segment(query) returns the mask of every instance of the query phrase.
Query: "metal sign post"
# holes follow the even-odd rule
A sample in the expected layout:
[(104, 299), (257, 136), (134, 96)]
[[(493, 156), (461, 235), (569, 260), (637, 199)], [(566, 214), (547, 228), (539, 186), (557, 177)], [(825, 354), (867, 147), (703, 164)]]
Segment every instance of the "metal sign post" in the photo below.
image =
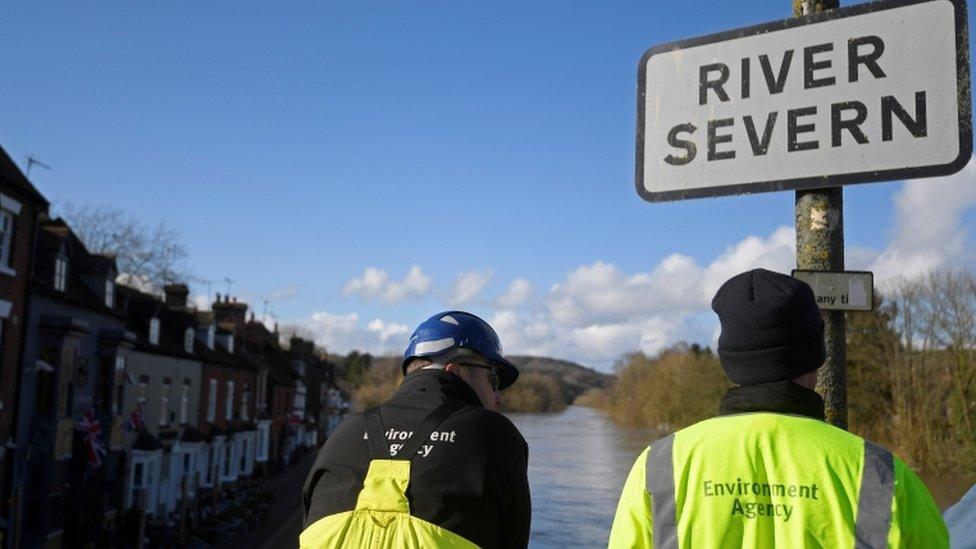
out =
[[(843, 187), (831, 187), (826, 189), (797, 190), (795, 201), (796, 256), (798, 269), (824, 271), (843, 271), (845, 267), (843, 216)], [(848, 423), (846, 356), (846, 319), (844, 311), (828, 310), (821, 309), (825, 327), (826, 362), (818, 371), (816, 390), (824, 397), (826, 422), (846, 430)], [(792, 0), (794, 17), (839, 8), (839, 0)]]
[[(797, 266), (801, 271), (844, 271), (843, 185), (949, 175), (967, 166), (973, 151), (966, 0), (878, 0), (840, 9), (838, 0), (792, 0), (794, 18), (653, 46), (638, 63), (637, 141), (635, 184), (640, 197), (652, 202), (787, 190), (796, 190), (795, 209)], [(827, 421), (842, 428), (847, 426), (844, 311), (823, 310), (828, 359), (819, 373), (817, 388), (825, 398)]]

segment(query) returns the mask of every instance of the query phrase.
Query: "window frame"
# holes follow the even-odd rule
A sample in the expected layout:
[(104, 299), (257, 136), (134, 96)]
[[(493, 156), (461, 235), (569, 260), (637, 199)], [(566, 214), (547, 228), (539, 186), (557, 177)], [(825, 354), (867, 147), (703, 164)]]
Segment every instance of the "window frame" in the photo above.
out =
[(68, 273), (69, 263), (67, 257), (60, 253), (55, 260), (54, 289), (59, 292), (66, 292), (67, 286)]
[(107, 277), (105, 283), (105, 306), (110, 309), (114, 307), (114, 302), (115, 284), (111, 277)]
[[(8, 208), (4, 207), (0, 209), (0, 267), (11, 268), (11, 263), (13, 243), (13, 235), (15, 227), (15, 221), (17, 214)], [(3, 226), (6, 222), (6, 228)]]
[(187, 354), (192, 354), (194, 345), (195, 337), (195, 332), (193, 328), (186, 328), (184, 335), (184, 349)]
[(233, 380), (227, 380), (226, 383), (225, 412), (225, 419), (230, 422), (233, 418), (234, 404), (233, 400), (234, 394), (234, 385), (235, 385)]
[(159, 345), (160, 334), (161, 330), (161, 320), (157, 317), (152, 317), (150, 320), (149, 332), (148, 337), (150, 345)]
[(249, 421), (249, 416), (250, 394), (251, 393), (250, 389), (249, 384), (245, 382), (242, 387), (242, 390), (240, 406), (240, 412), (239, 410), (240, 418), (244, 421)]
[(208, 395), (207, 414), (206, 418), (208, 423), (212, 423), (216, 420), (217, 394), (219, 389), (218, 380), (215, 378), (210, 378), (209, 382)]
[(112, 401), (112, 411), (114, 415), (121, 415), (123, 408), (126, 362), (126, 355), (116, 354), (114, 362), (113, 390)]
[[(155, 512), (156, 500), (159, 486), (158, 481), (161, 471), (161, 453), (157, 451), (147, 452), (133, 450), (129, 467), (129, 484), (125, 494), (125, 505), (127, 509), (138, 506), (138, 490), (147, 488), (146, 512), (151, 513)], [(136, 468), (138, 464), (142, 466), (141, 475), (136, 476)]]
[(169, 405), (172, 382), (171, 378), (164, 378), (161, 385), (160, 396), (160, 415), (158, 423), (160, 427), (165, 427), (169, 426)]
[(181, 397), (180, 412), (180, 425), (187, 425), (189, 418), (189, 406), (191, 386), (191, 381), (187, 379), (184, 380)]

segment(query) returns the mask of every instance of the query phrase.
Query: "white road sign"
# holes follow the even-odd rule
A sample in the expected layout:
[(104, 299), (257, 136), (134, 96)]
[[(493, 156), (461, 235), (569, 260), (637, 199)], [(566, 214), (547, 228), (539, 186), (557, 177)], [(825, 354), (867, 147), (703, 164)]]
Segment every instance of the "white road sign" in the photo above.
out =
[(809, 284), (813, 290), (820, 308), (828, 310), (868, 311), (874, 309), (873, 288), (873, 273), (861, 271), (849, 271), (837, 272), (825, 271), (793, 270), (792, 276)]
[(636, 190), (647, 200), (658, 201), (789, 189), (827, 187), (854, 183), (952, 174), (965, 166), (972, 152), (971, 111), (969, 89), (968, 30), (965, 0), (885, 0), (653, 47), (639, 61)]

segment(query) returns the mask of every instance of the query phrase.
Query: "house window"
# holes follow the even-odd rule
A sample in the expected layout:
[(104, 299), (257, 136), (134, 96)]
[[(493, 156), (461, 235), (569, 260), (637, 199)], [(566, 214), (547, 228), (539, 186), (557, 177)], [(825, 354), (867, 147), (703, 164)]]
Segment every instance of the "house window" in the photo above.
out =
[(244, 382), (242, 389), (242, 393), (240, 409), (240, 416), (242, 420), (247, 421), (249, 420), (249, 415), (248, 411), (250, 403), (250, 389), (248, 384)]
[(259, 421), (258, 426), (256, 448), (256, 460), (260, 462), (264, 462), (268, 460), (268, 453), (270, 429), (270, 421)]
[(148, 395), (148, 386), (150, 378), (146, 375), (141, 375), (137, 387), (137, 402), (140, 406), (144, 406), (146, 404)]
[(240, 462), (239, 471), (243, 474), (247, 474), (247, 456), (249, 448), (248, 445), (248, 441), (246, 436), (242, 436), (241, 441)]
[(167, 426), (169, 422), (169, 403), (171, 383), (171, 378), (164, 378), (160, 394), (160, 409), (159, 426)]
[(209, 382), (208, 401), (207, 410), (207, 423), (213, 423), (215, 419), (217, 401), (218, 379), (210, 379)]
[(185, 330), (184, 341), (184, 348), (186, 353), (191, 354), (193, 353), (193, 347), (195, 335), (193, 328), (188, 328)]
[(111, 309), (114, 305), (114, 296), (115, 286), (114, 282), (111, 278), (107, 278), (105, 285), (105, 306)]
[(224, 477), (227, 478), (231, 477), (231, 471), (233, 467), (234, 442), (228, 443), (225, 448), (225, 454), (223, 474)]
[(11, 211), (4, 209), (0, 209), (0, 265), (7, 267), (10, 266), (10, 259), (12, 242), (13, 222), (14, 217)]
[(115, 356), (115, 363), (114, 379), (115, 393), (112, 408), (113, 414), (117, 415), (122, 413), (125, 381), (125, 374), (126, 358), (123, 356)]
[(156, 481), (161, 463), (161, 456), (159, 452), (146, 453), (134, 450), (130, 464), (130, 488), (126, 495), (126, 507), (139, 507), (141, 493), (146, 492), (145, 509), (151, 513), (154, 509), (156, 497), (157, 486)]
[(205, 471), (203, 471), (201, 484), (206, 487), (212, 487), (217, 473), (219, 475), (220, 463), (220, 456), (222, 456), (222, 444), (216, 440), (208, 446), (207, 455), (205, 466)]
[(215, 336), (215, 326), (210, 325), (207, 330), (207, 346), (210, 350), (214, 350)]
[(268, 373), (265, 371), (263, 371), (258, 374), (257, 404), (263, 409), (265, 408), (267, 400), (266, 390), (267, 386), (267, 377)]
[(68, 262), (66, 257), (60, 255), (56, 258), (55, 265), (55, 270), (54, 287), (56, 291), (62, 292), (66, 291), (67, 281)]
[(232, 354), (234, 353), (234, 335), (229, 335), (227, 341), (228, 341), (227, 346), (227, 351)]
[(229, 421), (233, 419), (233, 405), (234, 385), (234, 381), (227, 381), (226, 385), (225, 414), (225, 419)]
[(256, 445), (256, 432), (252, 432), (248, 434), (248, 447), (249, 451), (247, 455), (247, 467), (246, 471), (248, 475), (253, 474), (255, 453), (254, 449)]
[(140, 493), (145, 483), (145, 478), (146, 462), (134, 462), (133, 467), (132, 482), (130, 499), (133, 503), (133, 506), (139, 506)]
[(73, 410), (74, 386), (74, 375), (80, 362), (80, 356), (77, 348), (73, 348), (63, 351), (61, 367), (58, 373), (59, 377), (59, 388), (57, 405), (59, 417), (66, 417), (71, 415)]
[(229, 440), (225, 442), (224, 453), (224, 459), (222, 463), (222, 481), (233, 481), (237, 479), (238, 473), (239, 435), (235, 435)]
[(187, 450), (183, 454), (181, 477), (182, 477), (182, 485), (180, 489), (180, 499), (182, 499), (184, 493), (188, 496), (192, 496), (194, 492), (193, 477), (193, 473), (195, 469), (195, 460), (198, 456), (198, 452), (191, 452)]
[(153, 345), (158, 345), (160, 336), (160, 320), (154, 316), (150, 321), (149, 338), (149, 342)]
[(223, 468), (224, 458), (224, 447), (227, 443), (222, 440), (219, 444), (215, 444), (214, 453), (215, 458), (214, 469), (214, 480), (220, 475)]
[(184, 381), (182, 390), (180, 412), (180, 424), (185, 425), (188, 420), (189, 405), (190, 397), (191, 383), (188, 379)]

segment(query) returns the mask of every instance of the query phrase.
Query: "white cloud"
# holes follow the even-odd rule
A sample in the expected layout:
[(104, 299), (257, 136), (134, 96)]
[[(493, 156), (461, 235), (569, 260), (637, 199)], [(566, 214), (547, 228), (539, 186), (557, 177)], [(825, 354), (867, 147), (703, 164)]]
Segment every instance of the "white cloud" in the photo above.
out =
[(366, 326), (368, 330), (375, 333), (379, 338), (381, 345), (385, 345), (388, 340), (401, 336), (405, 336), (410, 333), (409, 327), (403, 324), (391, 323), (385, 322), (380, 319), (375, 319)]
[(550, 356), (581, 362), (591, 366), (606, 369), (618, 358), (625, 353), (638, 350), (653, 354), (679, 340), (696, 341), (707, 341), (709, 332), (703, 333), (688, 316), (680, 315), (664, 315), (624, 320), (617, 322), (596, 323), (577, 327), (556, 322), (547, 313), (535, 314), (526, 314), (506, 309), (492, 316), (489, 321), (498, 333), (507, 353)]
[(674, 254), (665, 259), (652, 272), (627, 275), (610, 263), (598, 262), (580, 267), (568, 275), (565, 281), (554, 285), (547, 296), (547, 307), (554, 320), (560, 323), (577, 326), (643, 315), (656, 311), (680, 312), (697, 306), (700, 302), (698, 287), (701, 276), (701, 269), (690, 257)]
[(624, 353), (635, 350), (639, 350), (649, 354), (655, 354), (674, 341), (682, 322), (660, 317), (650, 317), (637, 322), (610, 324), (597, 324), (574, 329), (572, 333), (572, 339), (580, 357), (602, 363), (616, 359)]
[(956, 174), (945, 177), (908, 181), (894, 197), (895, 207), (894, 225), (890, 241), (871, 266), (877, 280), (883, 283), (899, 277), (913, 277), (943, 267), (970, 264), (976, 256), (967, 242), (969, 232), (962, 224), (963, 215), (976, 206), (976, 160), (971, 160), (967, 167)]
[(733, 276), (757, 266), (788, 273), (795, 261), (795, 237), (793, 227), (780, 227), (767, 237), (750, 236), (729, 248), (709, 264), (701, 265), (689, 256), (675, 253), (665, 258), (648, 272), (626, 273), (611, 264), (600, 261), (579, 267), (568, 274), (564, 280), (552, 286), (543, 299), (542, 307), (526, 312), (518, 312), (511, 308), (498, 311), (491, 319), (507, 350), (514, 353), (541, 354), (579, 361), (605, 369), (623, 354), (637, 350), (653, 354), (680, 340), (710, 344), (717, 322), (710, 310), (710, 301), (719, 286)]
[(848, 246), (845, 251), (845, 268), (848, 270), (871, 270), (872, 265), (877, 261), (880, 256), (880, 252), (872, 248), (857, 246)]
[(200, 294), (191, 294), (189, 301), (191, 305), (196, 307), (196, 309), (201, 311), (210, 310), (211, 304), (210, 298), (208, 296)]
[(511, 354), (523, 354), (545, 356), (567, 356), (563, 354), (559, 354), (558, 350), (564, 343), (561, 333), (557, 333), (556, 328), (550, 320), (541, 315), (528, 316), (513, 310), (501, 310), (486, 319), (498, 334), (505, 352)]
[(514, 308), (526, 303), (532, 295), (533, 288), (530, 282), (523, 278), (515, 278), (510, 284), (504, 293), (500, 295), (496, 298), (496, 304), (503, 309)]
[(756, 267), (763, 267), (787, 273), (795, 262), (793, 229), (788, 227), (777, 228), (768, 238), (750, 236), (728, 249), (709, 265), (703, 267), (690, 257), (680, 254), (672, 254), (663, 260), (649, 272), (627, 275), (613, 265), (602, 262), (582, 266), (570, 273), (563, 282), (554, 285), (546, 298), (546, 305), (551, 316), (558, 323), (576, 327), (599, 325), (613, 325), (626, 320), (640, 321), (654, 315), (666, 315), (679, 316), (706, 309), (712, 297), (722, 283), (734, 275)]
[(163, 298), (164, 294), (162, 288), (153, 283), (146, 275), (138, 275), (127, 273), (120, 273), (116, 276), (115, 283), (133, 288), (141, 292), (158, 296)]
[(729, 248), (707, 267), (701, 291), (708, 303), (723, 283), (735, 275), (754, 268), (763, 268), (789, 274), (796, 265), (795, 246), (795, 227), (780, 226), (767, 238), (750, 236)]
[(381, 355), (400, 352), (405, 347), (410, 329), (404, 325), (376, 319), (363, 326), (357, 314), (336, 314), (323, 311), (313, 313), (309, 318), (289, 323), (303, 328), (314, 340), (317, 344), (325, 347), (328, 351), (343, 354), (355, 350)]
[(385, 270), (372, 267), (366, 268), (362, 277), (352, 279), (345, 284), (342, 291), (346, 295), (354, 294), (367, 299), (378, 299), (390, 303), (402, 301), (408, 298), (422, 296), (429, 292), (431, 284), (431, 278), (425, 274), (419, 266), (413, 265), (402, 280), (393, 280)]
[(454, 283), (447, 303), (452, 307), (459, 307), (469, 304), (478, 298), (488, 285), (491, 277), (491, 272), (470, 271), (460, 273)]

